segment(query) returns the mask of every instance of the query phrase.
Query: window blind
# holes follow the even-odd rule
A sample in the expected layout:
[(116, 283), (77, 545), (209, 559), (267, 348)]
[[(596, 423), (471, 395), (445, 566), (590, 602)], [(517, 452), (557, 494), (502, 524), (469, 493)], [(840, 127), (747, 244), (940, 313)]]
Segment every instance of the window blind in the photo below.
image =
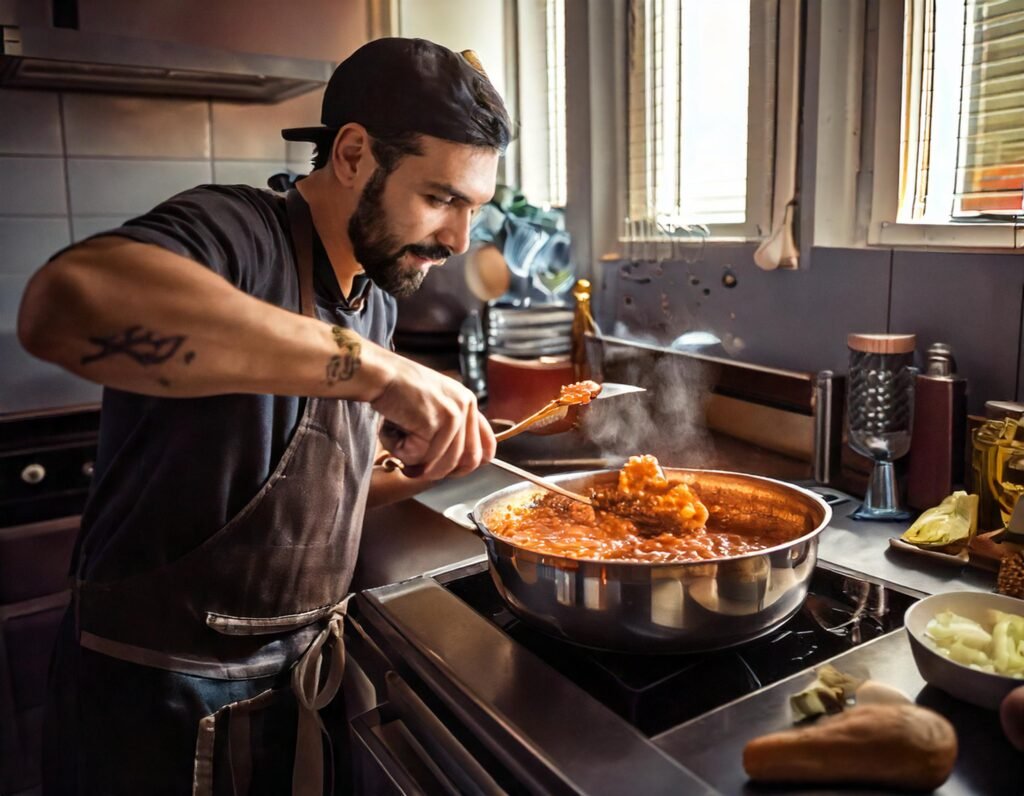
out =
[(746, 218), (750, 0), (631, 0), (629, 22), (627, 218), (629, 236), (637, 229), (673, 228), (693, 224), (742, 224)]
[(1024, 0), (905, 0), (904, 87), (901, 152), (900, 220), (939, 223), (993, 214), (1020, 215), (1024, 198)]
[(993, 213), (1019, 215), (1024, 207), (1024, 0), (968, 0), (965, 7), (965, 33), (956, 200), (954, 215)]

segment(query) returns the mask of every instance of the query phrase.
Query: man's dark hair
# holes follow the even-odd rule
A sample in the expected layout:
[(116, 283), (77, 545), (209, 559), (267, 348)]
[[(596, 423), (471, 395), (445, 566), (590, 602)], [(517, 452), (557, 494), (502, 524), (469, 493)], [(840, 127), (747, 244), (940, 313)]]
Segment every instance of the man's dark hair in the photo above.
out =
[[(385, 176), (393, 172), (402, 158), (407, 155), (422, 154), (420, 143), (421, 133), (407, 133), (386, 137), (379, 137), (371, 134), (371, 150), (379, 166)], [(320, 140), (316, 141), (312, 164), (313, 170), (322, 168), (329, 163), (337, 130), (325, 129), (324, 134)]]

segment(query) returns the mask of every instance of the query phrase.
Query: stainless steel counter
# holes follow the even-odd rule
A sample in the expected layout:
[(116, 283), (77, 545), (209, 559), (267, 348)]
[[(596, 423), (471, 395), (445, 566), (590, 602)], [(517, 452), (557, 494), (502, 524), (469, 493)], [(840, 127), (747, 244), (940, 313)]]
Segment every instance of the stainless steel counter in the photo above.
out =
[[(472, 531), (459, 525), (476, 500), (515, 481), (513, 477), (488, 466), (469, 476), (445, 482), (415, 498), (368, 514), (356, 583), (358, 589), (402, 581), (423, 573), (484, 556), (484, 546)], [(1024, 792), (1024, 757), (1011, 748), (999, 728), (998, 714), (958, 702), (924, 683), (914, 664), (905, 632), (901, 630), (852, 650), (833, 660), (835, 666), (897, 686), (921, 705), (935, 709), (955, 723), (962, 750), (953, 776), (939, 792), (945, 796)], [(814, 679), (810, 669), (653, 738), (660, 749), (724, 795), (763, 793), (747, 781), (740, 764), (743, 746), (752, 737), (792, 726), (787, 697)], [(856, 573), (921, 594), (960, 589), (987, 591), (994, 587), (994, 573), (952, 566), (889, 548), (888, 539), (903, 532), (905, 524), (854, 521), (850, 516), (859, 501), (830, 489), (819, 489), (833, 504), (833, 522), (820, 538), (819, 559), (827, 566)], [(864, 796), (882, 791), (846, 788), (841, 792)], [(833, 792), (818, 788), (815, 793)]]
[(876, 522), (856, 520), (850, 516), (860, 504), (857, 499), (831, 489), (811, 487), (828, 499), (838, 501), (832, 504), (833, 517), (828, 529), (820, 536), (819, 559), (827, 564), (926, 594), (955, 590), (992, 591), (995, 585), (995, 573), (969, 566), (953, 566), (918, 554), (891, 549), (888, 539), (901, 536), (910, 523)]
[[(920, 706), (930, 708), (950, 719), (957, 731), (959, 746), (958, 762), (949, 780), (935, 792), (941, 796), (974, 796), (1021, 793), (1024, 789), (1024, 757), (1011, 746), (1000, 729), (998, 714), (959, 701), (924, 683), (913, 662), (905, 629), (860, 646), (831, 661), (838, 669), (862, 676), (868, 676), (902, 690)], [(794, 676), (669, 731), (654, 739), (655, 744), (726, 796), (736, 796), (767, 792), (749, 782), (740, 764), (743, 748), (750, 739), (794, 726), (788, 702), (790, 695), (803, 689), (813, 681), (813, 673), (809, 671)], [(840, 791), (827, 787), (795, 789), (773, 788), (771, 793), (820, 794), (840, 792), (845, 796), (874, 796), (894, 791), (865, 788), (844, 788)]]

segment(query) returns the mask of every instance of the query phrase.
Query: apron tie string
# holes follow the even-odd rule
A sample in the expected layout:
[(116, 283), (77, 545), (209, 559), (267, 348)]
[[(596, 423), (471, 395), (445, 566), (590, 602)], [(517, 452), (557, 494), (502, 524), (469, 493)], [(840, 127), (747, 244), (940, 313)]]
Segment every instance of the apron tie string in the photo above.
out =
[[(298, 703), (298, 722), (293, 777), (293, 796), (323, 796), (324, 768), (322, 738), (327, 737), (328, 746), (332, 749), (330, 738), (318, 712), (333, 700), (340, 687), (345, 667), (345, 656), (343, 629), (348, 604), (352, 594), (331, 609), (327, 617), (327, 623), (297, 662), (292, 673), (292, 688)], [(325, 679), (321, 687), (322, 667), (326, 660), (328, 669)], [(328, 655), (324, 655), (324, 646), (332, 639)]]

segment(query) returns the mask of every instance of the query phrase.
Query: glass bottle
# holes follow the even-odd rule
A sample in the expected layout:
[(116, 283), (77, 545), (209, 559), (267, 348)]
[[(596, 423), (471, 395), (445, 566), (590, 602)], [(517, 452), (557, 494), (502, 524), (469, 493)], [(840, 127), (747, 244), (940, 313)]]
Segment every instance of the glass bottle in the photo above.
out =
[(487, 344), (479, 311), (474, 309), (467, 316), (461, 325), (458, 337), (460, 374), (464, 385), (472, 391), (482, 402), (487, 396), (486, 367), (486, 350)]
[(589, 378), (589, 369), (587, 360), (585, 334), (596, 330), (591, 310), (591, 283), (586, 279), (580, 279), (574, 284), (573, 295), (576, 301), (571, 334), (571, 360), (573, 364), (574, 376), (577, 381)]
[(976, 429), (972, 436), (972, 468), (973, 484), (979, 495), (978, 525), (981, 532), (1006, 528), (1018, 499), (1024, 491), (1024, 406), (991, 402), (986, 407), (987, 413), (996, 414)]

